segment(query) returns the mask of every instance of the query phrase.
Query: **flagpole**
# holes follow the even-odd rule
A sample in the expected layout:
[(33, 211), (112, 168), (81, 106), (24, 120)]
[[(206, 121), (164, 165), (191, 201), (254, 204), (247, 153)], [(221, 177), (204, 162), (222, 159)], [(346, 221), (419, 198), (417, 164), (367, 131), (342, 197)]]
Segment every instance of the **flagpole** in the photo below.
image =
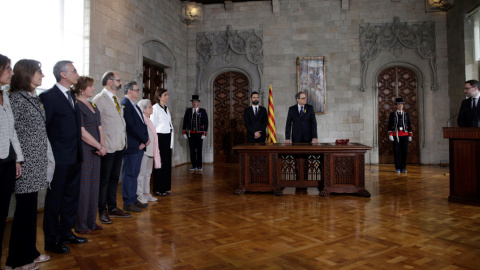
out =
[(274, 109), (273, 96), (273, 92), (272, 87), (270, 81), (269, 93), (268, 112), (268, 134), (267, 143), (275, 143), (277, 142), (276, 137), (276, 129), (275, 120)]

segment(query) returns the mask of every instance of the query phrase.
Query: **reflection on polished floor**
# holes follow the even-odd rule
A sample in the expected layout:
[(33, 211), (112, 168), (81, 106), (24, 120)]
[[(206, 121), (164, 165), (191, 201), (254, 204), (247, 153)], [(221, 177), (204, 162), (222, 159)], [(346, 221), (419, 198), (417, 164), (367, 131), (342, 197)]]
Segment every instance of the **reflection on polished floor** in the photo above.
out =
[[(203, 174), (191, 174), (187, 165), (173, 169), (172, 195), (160, 198), (141, 213), (135, 214), (129, 219), (116, 219), (102, 231), (95, 231), (87, 236), (89, 240), (88, 244), (70, 246), (72, 253), (64, 255), (52, 254), (52, 260), (41, 264), (40, 269), (391, 269), (480, 269), (480, 207), (447, 202), (449, 185), (448, 169), (437, 165), (419, 166), (408, 166), (408, 174), (395, 174), (392, 165), (366, 165), (366, 188), (372, 194), (372, 198), (335, 194), (325, 198), (308, 194), (306, 190), (297, 189), (294, 193), (278, 197), (268, 193), (247, 193), (241, 196), (233, 195), (238, 181), (238, 165), (216, 165), (204, 165)], [(43, 252), (42, 212), (38, 219), (38, 249)], [(7, 254), (9, 231), (7, 226), (3, 255)], [(121, 191), (117, 202), (122, 203)]]

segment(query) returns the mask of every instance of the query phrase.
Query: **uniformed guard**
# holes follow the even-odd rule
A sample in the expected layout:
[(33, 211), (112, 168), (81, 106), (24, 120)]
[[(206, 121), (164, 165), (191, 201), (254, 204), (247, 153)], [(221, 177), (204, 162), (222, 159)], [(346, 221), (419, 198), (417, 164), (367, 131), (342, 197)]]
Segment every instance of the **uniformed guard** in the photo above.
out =
[(403, 110), (405, 102), (404, 102), (403, 98), (396, 98), (395, 103), (397, 107), (396, 111), (391, 113), (389, 119), (388, 130), (389, 134), (389, 138), (393, 143), (393, 149), (396, 173), (407, 173), (406, 166), (406, 160), (408, 148), (408, 142), (412, 140), (413, 135), (411, 123), (409, 113)]
[(190, 170), (195, 171), (202, 171), (202, 151), (203, 139), (206, 137), (208, 128), (208, 117), (205, 109), (199, 107), (200, 100), (198, 95), (192, 95), (192, 108), (187, 109), (184, 116), (183, 127), (183, 135), (186, 140), (187, 138), (189, 142), (190, 152), (190, 157), (192, 165)]

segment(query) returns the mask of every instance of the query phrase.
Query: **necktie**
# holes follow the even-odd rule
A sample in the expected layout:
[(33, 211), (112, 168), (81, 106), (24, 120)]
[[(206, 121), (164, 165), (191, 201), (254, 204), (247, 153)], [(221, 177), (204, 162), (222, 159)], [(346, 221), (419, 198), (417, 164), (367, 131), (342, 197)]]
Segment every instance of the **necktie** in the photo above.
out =
[(70, 93), (69, 92), (68, 90), (67, 93), (67, 98), (71, 105), (74, 107), (74, 105), (72, 97)]
[(197, 131), (197, 112), (195, 108), (194, 111), (192, 122), (192, 129), (193, 131)]
[(255, 116), (257, 116), (258, 110), (257, 106), (256, 108), (255, 106)]
[(121, 109), (117, 101), (117, 100), (116, 96), (113, 96), (114, 102), (116, 107), (119, 114), (121, 114)]
[(476, 109), (476, 98), (473, 98), (472, 109), (474, 112)]
[(304, 108), (305, 107), (301, 106), (300, 111), (300, 116), (303, 116), (304, 112)]

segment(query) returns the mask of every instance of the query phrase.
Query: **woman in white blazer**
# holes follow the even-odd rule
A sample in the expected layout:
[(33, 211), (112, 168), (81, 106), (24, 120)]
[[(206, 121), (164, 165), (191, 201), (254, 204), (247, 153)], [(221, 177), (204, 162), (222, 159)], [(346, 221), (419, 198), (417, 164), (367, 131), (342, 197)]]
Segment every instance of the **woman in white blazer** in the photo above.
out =
[[(0, 90), (0, 174), (0, 243), (3, 243), (3, 236), (11, 198), (15, 185), (15, 179), (21, 177), (21, 167), (20, 162), (23, 162), (23, 156), (14, 125), (14, 119), (10, 102), (6, 90)], [(9, 58), (0, 54), (0, 89), (5, 85), (10, 84), (13, 73)], [(2, 254), (1, 247), (0, 248), (0, 259)]]
[(166, 104), (170, 98), (166, 89), (159, 90), (158, 103), (153, 106), (153, 113), (150, 117), (150, 119), (153, 123), (158, 137), (158, 142), (162, 166), (158, 169), (154, 169), (153, 186), (152, 192), (156, 196), (165, 196), (171, 192), (171, 161), (173, 145), (173, 127), (170, 112)]

